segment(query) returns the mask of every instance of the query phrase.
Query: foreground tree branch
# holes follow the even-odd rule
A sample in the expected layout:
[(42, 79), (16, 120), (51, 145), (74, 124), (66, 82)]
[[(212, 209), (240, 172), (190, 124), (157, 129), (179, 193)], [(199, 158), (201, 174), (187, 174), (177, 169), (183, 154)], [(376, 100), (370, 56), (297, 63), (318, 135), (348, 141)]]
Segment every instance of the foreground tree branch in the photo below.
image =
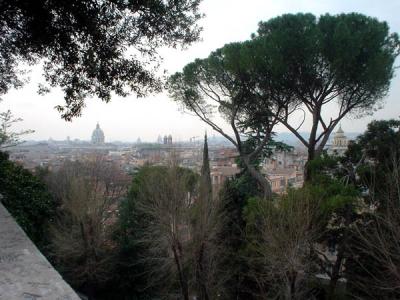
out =
[(123, 96), (133, 93), (140, 97), (161, 89), (160, 79), (156, 73), (160, 60), (158, 49), (165, 46), (173, 47), (190, 45), (199, 39), (200, 28), (195, 24), (202, 16), (198, 11), (200, 0), (148, 1), (118, 0), (60, 0), (54, 1), (40, 0), (36, 1), (24, 0), (2, 0), (0, 4), (0, 35), (3, 37), (0, 42), (0, 96), (5, 94), (11, 87), (19, 87), (24, 84), (19, 69), (20, 63), (36, 64), (43, 61), (43, 71), (46, 84), (39, 87), (39, 92), (44, 93), (55, 87), (60, 87), (64, 93), (65, 105), (56, 106), (66, 121), (81, 114), (87, 97), (95, 96), (106, 102), (110, 101), (112, 94)]

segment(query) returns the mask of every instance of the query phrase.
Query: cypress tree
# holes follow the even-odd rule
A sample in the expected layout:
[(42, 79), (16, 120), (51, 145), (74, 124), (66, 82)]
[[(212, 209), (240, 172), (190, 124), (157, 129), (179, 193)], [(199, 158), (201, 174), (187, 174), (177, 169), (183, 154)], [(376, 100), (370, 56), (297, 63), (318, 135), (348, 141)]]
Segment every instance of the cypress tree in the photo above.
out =
[(212, 189), (210, 171), (207, 137), (205, 133), (203, 153), (203, 161), (199, 185), (199, 196), (195, 204), (194, 234), (193, 234), (195, 249), (195, 270), (196, 288), (199, 299), (204, 300), (210, 299), (210, 293), (208, 283), (209, 275), (209, 250), (210, 232), (212, 229)]
[(208, 203), (212, 201), (212, 187), (210, 171), (209, 157), (208, 148), (207, 135), (206, 133), (204, 138), (203, 157), (203, 161), (201, 170), (201, 174), (199, 192), (199, 197), (200, 201), (206, 202)]

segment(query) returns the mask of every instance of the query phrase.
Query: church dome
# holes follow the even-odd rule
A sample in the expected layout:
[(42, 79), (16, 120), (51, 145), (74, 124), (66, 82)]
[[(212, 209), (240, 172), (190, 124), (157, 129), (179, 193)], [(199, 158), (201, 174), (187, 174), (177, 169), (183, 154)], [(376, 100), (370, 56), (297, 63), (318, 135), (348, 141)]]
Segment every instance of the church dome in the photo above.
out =
[(105, 139), (104, 133), (102, 129), (100, 127), (98, 123), (97, 124), (95, 130), (93, 131), (91, 140), (93, 144), (103, 144)]
[(344, 132), (341, 127), (341, 125), (339, 125), (339, 129), (337, 130), (335, 134), (335, 138), (343, 138), (345, 137)]
[(336, 132), (333, 139), (333, 144), (332, 142), (333, 147), (342, 147), (347, 148), (348, 142), (348, 140), (344, 133), (340, 125), (339, 128)]

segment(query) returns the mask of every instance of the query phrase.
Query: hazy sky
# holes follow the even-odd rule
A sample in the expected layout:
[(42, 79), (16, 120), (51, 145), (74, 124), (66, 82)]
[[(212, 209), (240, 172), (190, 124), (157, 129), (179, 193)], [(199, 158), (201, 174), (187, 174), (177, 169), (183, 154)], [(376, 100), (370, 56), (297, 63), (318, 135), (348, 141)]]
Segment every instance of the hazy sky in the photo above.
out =
[[(176, 104), (168, 98), (166, 93), (139, 99), (133, 96), (125, 98), (114, 97), (110, 103), (106, 104), (97, 99), (88, 99), (82, 116), (70, 122), (63, 121), (54, 106), (63, 102), (63, 96), (61, 92), (56, 90), (45, 96), (39, 96), (36, 92), (41, 72), (39, 68), (34, 68), (30, 76), (32, 80), (25, 87), (17, 91), (13, 90), (3, 97), (4, 101), (0, 105), (0, 110), (11, 109), (15, 115), (24, 119), (15, 129), (32, 129), (36, 132), (26, 137), (28, 139), (65, 139), (68, 135), (72, 138), (89, 139), (97, 121), (105, 133), (106, 141), (135, 141), (139, 136), (142, 140), (155, 141), (158, 135), (172, 134), (175, 140), (183, 140), (193, 136), (201, 136), (206, 128), (210, 134), (212, 130), (192, 116), (181, 112)], [(359, 12), (388, 22), (391, 32), (400, 32), (400, 0), (246, 0), (203, 0), (201, 11), (206, 14), (205, 18), (200, 22), (204, 29), (202, 33), (202, 40), (184, 51), (167, 49), (161, 52), (164, 59), (163, 67), (171, 73), (181, 70), (183, 66), (198, 57), (206, 57), (212, 51), (230, 42), (247, 40), (251, 33), (257, 31), (257, 23), (285, 13), (310, 12), (316, 15), (327, 13), (333, 14), (345, 12)], [(371, 119), (398, 118), (400, 111), (400, 103), (398, 99), (400, 92), (400, 83), (399, 74), (393, 79), (391, 89), (384, 108), (376, 113), (371, 117), (360, 119), (347, 119), (342, 122), (342, 126), (345, 131), (362, 132)], [(283, 127), (277, 131), (286, 131)], [(400, 63), (398, 59), (396, 66)]]

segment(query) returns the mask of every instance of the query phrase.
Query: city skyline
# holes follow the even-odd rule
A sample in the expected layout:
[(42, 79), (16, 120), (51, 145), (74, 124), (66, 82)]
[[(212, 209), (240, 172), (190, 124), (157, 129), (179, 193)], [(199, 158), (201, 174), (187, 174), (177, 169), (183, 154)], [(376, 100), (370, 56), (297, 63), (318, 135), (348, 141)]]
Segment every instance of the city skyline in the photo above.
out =
[[(99, 125), (101, 130), (104, 134), (104, 143), (125, 143), (129, 144), (146, 143), (165, 144), (164, 139), (167, 137), (171, 136), (174, 144), (179, 143), (202, 143), (204, 136), (207, 131), (203, 132), (203, 134), (198, 136), (192, 136), (188, 138), (181, 138), (170, 133), (161, 133), (153, 139), (142, 139), (142, 136), (133, 137), (129, 140), (118, 140), (108, 139), (106, 134), (103, 129), (104, 129), (98, 121), (95, 126), (91, 130), (89, 136), (83, 138), (79, 138), (68, 135), (63, 138), (56, 139), (50, 136), (50, 137), (42, 139), (23, 139), (22, 142), (35, 142), (33, 143), (53, 140), (51, 141), (64, 142), (62, 141), (72, 142), (76, 141), (93, 144), (93, 134), (97, 129), (97, 125)], [(275, 136), (275, 140), (284, 142), (290, 145), (304, 147), (291, 132), (277, 132)], [(213, 132), (207, 136), (210, 141), (214, 141), (218, 143), (222, 142), (227, 145), (233, 146), (232, 144), (217, 132)], [(342, 129), (341, 122), (332, 135), (329, 140), (333, 140), (335, 132), (341, 130), (338, 128), (341, 128), (345, 135), (351, 140), (360, 134), (362, 134), (362, 132), (347, 131)], [(308, 137), (309, 132), (298, 132), (304, 137)]]
[[(165, 92), (160, 94), (138, 99), (134, 95), (126, 98), (114, 97), (110, 103), (104, 103), (96, 99), (89, 99), (81, 117), (76, 118), (71, 122), (65, 122), (54, 108), (58, 104), (63, 104), (63, 93), (59, 90), (54, 90), (45, 96), (41, 96), (36, 93), (38, 84), (41, 80), (39, 67), (35, 66), (30, 73), (31, 81), (20, 90), (12, 90), (3, 97), (4, 101), (0, 105), (2, 110), (11, 109), (15, 116), (25, 119), (15, 126), (15, 130), (28, 129), (36, 130), (33, 134), (25, 136), (25, 140), (45, 140), (51, 137), (56, 140), (63, 140), (68, 136), (84, 140), (88, 140), (97, 121), (105, 131), (107, 141), (135, 141), (139, 137), (144, 141), (155, 141), (159, 135), (172, 134), (176, 140), (188, 140), (193, 136), (201, 136), (206, 129), (212, 136), (213, 131), (195, 117), (181, 112), (180, 107), (169, 98)], [(353, 1), (349, 4), (345, 1), (297, 1), (293, 3), (289, 1), (252, 1), (244, 7), (239, 1), (216, 1), (206, 0), (201, 6), (201, 11), (206, 13), (205, 18), (200, 22), (204, 29), (202, 35), (203, 41), (194, 44), (185, 51), (170, 49), (163, 49), (160, 53), (165, 60), (161, 67), (171, 73), (181, 70), (183, 66), (197, 58), (205, 57), (212, 51), (230, 42), (247, 40), (251, 33), (256, 31), (258, 22), (287, 13), (310, 12), (318, 16), (328, 12), (332, 14), (356, 11), (388, 22), (391, 32), (400, 32), (400, 21), (395, 14), (400, 8), (400, 1), (386, 1), (384, 6), (372, 1)], [(363, 132), (369, 122), (373, 119), (399, 118), (400, 104), (396, 99), (400, 92), (400, 79), (395, 75), (384, 108), (367, 117), (360, 119), (347, 118), (341, 122), (345, 132)], [(288, 132), (283, 127), (277, 126), (276, 132)], [(220, 15), (224, 13), (224, 23), (220, 19)], [(301, 130), (307, 132), (307, 125)], [(310, 124), (308, 118), (304, 125)]]

